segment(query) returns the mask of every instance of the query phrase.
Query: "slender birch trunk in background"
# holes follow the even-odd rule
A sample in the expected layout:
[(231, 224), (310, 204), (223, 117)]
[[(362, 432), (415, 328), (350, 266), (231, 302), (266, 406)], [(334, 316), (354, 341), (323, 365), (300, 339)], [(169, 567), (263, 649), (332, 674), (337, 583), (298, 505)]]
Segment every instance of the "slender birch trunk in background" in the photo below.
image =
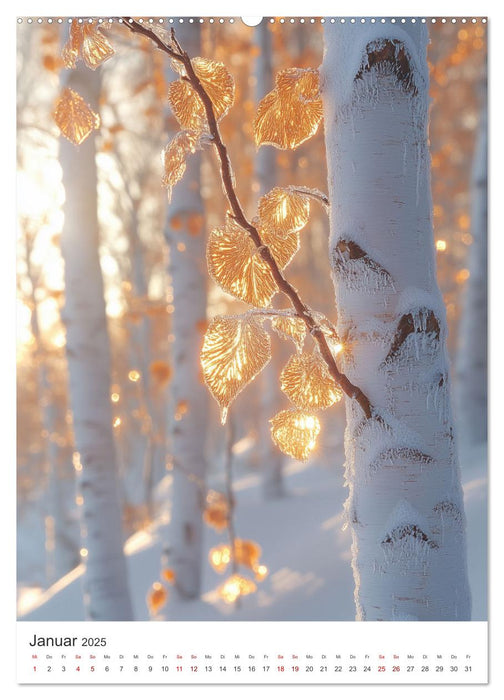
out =
[(349, 495), (346, 507), (353, 538), (352, 552), (357, 620), (468, 620), (471, 607), (466, 568), (465, 519), (450, 404), (445, 311), (436, 278), (431, 211), (430, 166), (427, 137), (428, 109), (427, 28), (419, 22), (396, 26), (368, 24), (328, 23), (325, 27), (326, 46), (322, 76), (331, 212), (330, 254), (336, 294), (339, 334), (347, 350), (337, 357), (350, 380), (367, 394), (377, 412), (368, 419), (354, 400), (346, 398), (347, 424), (345, 436), (346, 467)]
[[(206, 388), (202, 382), (199, 356), (207, 307), (206, 244), (204, 221), (204, 207), (200, 192), (201, 153), (197, 152), (187, 158), (187, 169), (183, 179), (174, 189), (172, 202), (168, 207), (164, 234), (169, 247), (169, 272), (173, 289), (173, 312), (171, 320), (174, 338), (172, 346), (173, 378), (171, 385), (175, 415), (170, 417), (171, 440), (173, 459), (172, 513), (170, 525), (169, 564), (175, 571), (175, 586), (182, 599), (199, 597), (201, 585), (203, 524), (202, 520), (206, 491), (205, 482), (207, 463), (205, 448), (207, 428), (208, 397)], [(191, 57), (201, 55), (199, 25), (190, 25), (185, 22), (177, 27), (177, 37)], [(166, 79), (172, 81), (176, 76), (171, 71)]]
[(472, 186), (471, 227), (473, 239), (469, 255), (469, 267), (470, 275), (464, 301), (459, 334), (459, 346), (457, 356), (457, 387), (458, 411), (461, 427), (460, 433), (461, 441), (466, 445), (483, 443), (487, 441), (487, 313), (487, 220), (488, 216), (487, 195), (487, 110), (485, 93), (481, 110), (479, 130), (473, 165)]
[[(265, 498), (278, 498), (284, 494), (284, 487), (282, 471), (283, 457), (272, 441), (270, 433), (268, 419), (276, 414), (281, 408), (281, 398), (278, 383), (279, 370), (276, 363), (270, 362), (261, 374), (259, 381), (261, 419), (259, 423), (259, 437), (260, 459), (262, 478), (262, 487)], [(256, 80), (256, 100), (257, 104), (273, 88), (274, 76), (273, 71), (272, 38), (267, 22), (263, 20), (255, 29), (255, 43), (259, 50), (255, 68)], [(257, 151), (255, 158), (255, 177), (259, 187), (258, 196), (262, 195), (274, 188), (276, 184), (276, 156), (275, 149), (271, 146), (264, 146)]]
[[(84, 596), (87, 618), (95, 620), (132, 620), (132, 612), (123, 547), (122, 520), (110, 401), (110, 354), (103, 284), (99, 258), (99, 236), (97, 210), (97, 178), (94, 135), (92, 133), (79, 148), (62, 138), (60, 146), (60, 157), (65, 191), (64, 224), (62, 235), (62, 250), (65, 266), (65, 304), (63, 320), (66, 325), (70, 394), (76, 450), (79, 454), (77, 465), (78, 488), (83, 499), (82, 514), (83, 546), (87, 549)], [(100, 92), (100, 74), (80, 65), (77, 69), (63, 73), (66, 84), (78, 92), (97, 112)]]

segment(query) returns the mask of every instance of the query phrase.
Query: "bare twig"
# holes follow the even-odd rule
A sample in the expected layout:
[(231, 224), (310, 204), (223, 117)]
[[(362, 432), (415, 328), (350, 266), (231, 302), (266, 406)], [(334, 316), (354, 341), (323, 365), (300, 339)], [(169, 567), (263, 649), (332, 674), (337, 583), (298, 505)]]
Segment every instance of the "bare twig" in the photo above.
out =
[(242, 228), (247, 232), (257, 248), (258, 253), (269, 267), (279, 289), (290, 299), (297, 314), (304, 322), (308, 330), (317, 343), (320, 352), (328, 367), (330, 374), (347, 396), (356, 400), (368, 419), (375, 415), (375, 410), (370, 401), (360, 388), (352, 384), (346, 375), (340, 372), (323, 332), (310, 310), (301, 299), (297, 291), (284, 276), (269, 249), (263, 242), (257, 229), (246, 217), (234, 188), (231, 164), (227, 148), (222, 139), (211, 99), (204, 88), (195, 72), (188, 54), (182, 50), (178, 53), (168, 46), (151, 30), (132, 19), (124, 18), (127, 25), (132, 32), (141, 34), (151, 39), (158, 47), (172, 58), (182, 63), (186, 72), (186, 78), (198, 95), (204, 107), (212, 140), (218, 154), (223, 184), (233, 217)]

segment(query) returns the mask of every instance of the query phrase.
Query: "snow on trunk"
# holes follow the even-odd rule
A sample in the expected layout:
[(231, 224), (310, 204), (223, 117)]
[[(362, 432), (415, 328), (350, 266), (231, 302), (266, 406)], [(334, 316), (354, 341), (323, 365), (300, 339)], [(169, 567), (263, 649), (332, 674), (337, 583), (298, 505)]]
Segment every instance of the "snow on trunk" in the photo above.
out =
[(428, 140), (428, 111), (427, 28), (419, 22), (402, 26), (374, 25), (326, 24), (326, 47), (322, 73), (331, 214), (330, 252), (338, 314), (338, 331), (346, 350), (337, 357), (351, 381), (365, 392), (377, 412), (368, 419), (354, 400), (346, 398), (347, 424), (345, 435), (346, 468), (349, 496), (346, 507), (353, 538), (352, 555), (358, 620), (465, 620), (470, 618), (470, 596), (467, 577), (464, 509), (450, 406), (445, 310), (436, 280), (432, 224)]
[[(270, 432), (268, 419), (274, 416), (281, 408), (281, 400), (278, 377), (279, 373), (277, 363), (271, 361), (262, 372), (259, 380), (261, 419), (258, 426), (263, 494), (267, 499), (281, 497), (284, 493), (284, 487), (282, 471), (283, 465), (282, 453), (278, 450), (272, 441)], [(272, 35), (265, 18), (255, 29), (255, 43), (259, 50), (255, 66), (256, 80), (256, 104), (273, 88), (273, 76)], [(258, 196), (262, 195), (274, 188), (276, 184), (276, 156), (275, 149), (271, 146), (264, 146), (257, 151), (255, 159), (255, 177), (258, 187)]]
[[(172, 333), (174, 337), (172, 345), (173, 379), (171, 385), (175, 416), (170, 418), (170, 425), (173, 465), (172, 509), (168, 552), (170, 568), (175, 570), (177, 592), (183, 598), (199, 597), (201, 584), (203, 523), (202, 516), (206, 493), (205, 479), (207, 462), (205, 448), (208, 408), (207, 390), (202, 381), (199, 356), (206, 319), (207, 294), (206, 257), (206, 245), (203, 204), (200, 193), (201, 154), (197, 152), (187, 158), (187, 169), (181, 182), (174, 188), (172, 203), (168, 208), (164, 234), (169, 247), (169, 271), (173, 292)], [(184, 23), (177, 27), (177, 38), (190, 56), (200, 56), (200, 26)], [(170, 72), (166, 79), (173, 80), (176, 76)]]
[(458, 409), (461, 425), (461, 439), (466, 445), (484, 443), (487, 438), (487, 289), (487, 115), (486, 93), (483, 98), (478, 137), (473, 165), (472, 188), (471, 227), (473, 239), (470, 250), (469, 259), (470, 276), (465, 296), (459, 334), (459, 346), (457, 356), (457, 389)]
[[(99, 238), (97, 211), (97, 177), (95, 157), (95, 140), (92, 133), (79, 148), (62, 138), (60, 145), (60, 159), (65, 190), (64, 221), (62, 236), (62, 250), (65, 266), (65, 305), (63, 318), (66, 328), (71, 407), (76, 449), (78, 454), (75, 458), (79, 491), (83, 499), (82, 512), (83, 546), (87, 549), (84, 599), (88, 618), (95, 620), (132, 620), (132, 613), (123, 548), (122, 517), (110, 401), (110, 354), (103, 284), (98, 250)], [(100, 73), (81, 67), (63, 74), (67, 85), (78, 92), (94, 109), (98, 108), (100, 88)]]

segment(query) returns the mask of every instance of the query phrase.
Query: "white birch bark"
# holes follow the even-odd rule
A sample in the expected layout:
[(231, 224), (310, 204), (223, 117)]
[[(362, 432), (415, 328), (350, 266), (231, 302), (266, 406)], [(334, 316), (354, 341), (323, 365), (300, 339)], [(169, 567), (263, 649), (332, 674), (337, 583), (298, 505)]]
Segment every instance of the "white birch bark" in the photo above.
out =
[(426, 57), (427, 29), (419, 22), (402, 26), (368, 24), (325, 24), (326, 48), (322, 73), (331, 214), (330, 250), (338, 314), (338, 331), (348, 351), (337, 356), (344, 372), (368, 397), (378, 413), (367, 420), (356, 402), (346, 398), (347, 424), (345, 436), (346, 468), (349, 496), (346, 507), (353, 538), (352, 552), (357, 620), (469, 620), (470, 600), (466, 567), (465, 519), (450, 405), (445, 312), (436, 279), (432, 224), (428, 140), (428, 74)]
[[(281, 452), (277, 449), (271, 439), (268, 419), (274, 416), (280, 409), (281, 402), (278, 378), (278, 363), (270, 362), (263, 371), (259, 379), (260, 401), (260, 412), (262, 417), (258, 425), (259, 437), (261, 473), (263, 494), (267, 499), (281, 497), (285, 493), (282, 473), (283, 459)], [(255, 43), (259, 50), (255, 68), (256, 86), (256, 104), (273, 88), (273, 70), (272, 39), (271, 32), (265, 19), (255, 28)], [(259, 196), (269, 192), (276, 184), (276, 158), (275, 149), (270, 146), (264, 146), (257, 151), (255, 159), (255, 179), (259, 186)]]
[[(181, 598), (194, 598), (200, 595), (201, 582), (203, 525), (202, 518), (206, 492), (205, 482), (207, 462), (205, 447), (207, 428), (208, 396), (206, 388), (202, 382), (199, 356), (202, 340), (201, 324), (206, 318), (207, 295), (206, 284), (206, 245), (203, 202), (200, 193), (201, 154), (197, 152), (187, 157), (187, 168), (182, 180), (174, 189), (171, 203), (167, 211), (164, 234), (169, 247), (169, 272), (173, 289), (172, 331), (174, 338), (172, 345), (173, 378), (171, 385), (175, 417), (170, 419), (171, 440), (173, 459), (172, 511), (170, 525), (169, 564), (176, 572), (175, 588)], [(185, 51), (192, 57), (201, 55), (199, 25), (189, 25), (185, 22), (177, 27), (177, 37)], [(199, 216), (201, 220), (201, 229), (190, 230)], [(177, 77), (171, 72), (166, 78), (171, 81)], [(177, 227), (171, 226), (175, 219)]]
[[(83, 546), (87, 549), (84, 596), (87, 618), (95, 620), (132, 620), (132, 612), (123, 547), (122, 520), (110, 401), (110, 355), (102, 276), (98, 252), (99, 238), (97, 211), (97, 181), (94, 135), (90, 135), (79, 148), (62, 138), (60, 146), (60, 159), (65, 190), (64, 221), (62, 236), (62, 250), (65, 266), (65, 306), (63, 319), (66, 327), (70, 393), (76, 449), (80, 456), (81, 469), (78, 473), (78, 488), (83, 498), (82, 515)], [(80, 66), (76, 70), (66, 73), (67, 84), (78, 92), (97, 111), (100, 88), (100, 74)]]
[(487, 111), (485, 94), (483, 99), (478, 136), (473, 167), (472, 182), (471, 228), (473, 239), (469, 256), (469, 266), (470, 276), (464, 300), (459, 336), (459, 346), (457, 354), (457, 388), (458, 412), (461, 428), (461, 442), (466, 445), (484, 443), (487, 439), (487, 328), (487, 220), (488, 216), (487, 197)]

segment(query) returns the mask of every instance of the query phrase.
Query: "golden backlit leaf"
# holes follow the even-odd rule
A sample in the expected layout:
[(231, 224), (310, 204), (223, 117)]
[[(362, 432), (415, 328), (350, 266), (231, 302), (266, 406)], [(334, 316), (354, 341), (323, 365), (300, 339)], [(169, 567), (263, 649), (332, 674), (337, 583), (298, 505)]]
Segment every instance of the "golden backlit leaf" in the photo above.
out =
[(71, 69), (75, 68), (79, 55), (90, 70), (94, 70), (104, 62), (115, 54), (115, 50), (108, 40), (101, 32), (97, 24), (84, 22), (80, 24), (75, 20), (71, 24), (69, 38), (63, 48), (62, 53), (62, 57), (65, 67)]
[[(212, 103), (217, 120), (225, 115), (234, 102), (234, 81), (231, 75), (227, 70), (223, 63), (197, 57), (190, 60), (196, 74)], [(171, 82), (168, 88), (168, 100), (174, 114), (182, 127), (195, 130), (201, 133), (206, 123), (206, 113), (203, 103), (190, 83), (184, 80)], [(178, 72), (181, 72), (181, 68), (177, 67)]]
[(280, 237), (285, 237), (290, 233), (299, 231), (305, 226), (309, 219), (310, 205), (309, 198), (288, 188), (276, 187), (259, 199), (259, 214), (260, 220), (264, 227), (275, 232)]
[(83, 24), (81, 54), (84, 62), (90, 69), (94, 70), (115, 54), (115, 50), (106, 37), (102, 34), (97, 26), (93, 24)]
[(257, 307), (265, 307), (269, 305), (272, 297), (278, 290), (270, 268), (258, 253), (256, 246), (246, 231), (231, 219), (228, 219), (225, 226), (213, 230), (209, 237), (207, 247), (207, 262), (209, 274), (220, 287), (237, 298)]
[(166, 604), (168, 597), (167, 591), (163, 585), (159, 582), (155, 582), (150, 590), (147, 595), (147, 605), (151, 614), (155, 614)]
[(306, 325), (301, 318), (294, 316), (290, 316), (278, 315), (273, 318), (272, 323), (272, 327), (281, 337), (294, 340), (298, 352), (301, 352), (306, 335)]
[(57, 125), (63, 135), (69, 140), (77, 145), (81, 144), (89, 135), (93, 129), (98, 129), (100, 124), (100, 117), (91, 108), (78, 93), (69, 88), (65, 88), (57, 102), (54, 117)]
[(299, 248), (300, 244), (300, 237), (299, 232), (292, 232), (282, 238), (276, 235), (274, 231), (261, 225), (261, 222), (255, 217), (252, 222), (258, 230), (261, 239), (264, 244), (268, 246), (277, 264), (281, 269), (285, 268), (292, 259)]
[(250, 383), (271, 359), (271, 341), (269, 335), (254, 317), (230, 317), (218, 316), (212, 320), (206, 332), (200, 358), (206, 384), (221, 408), (221, 420), (225, 422), (229, 405), (244, 388)]
[(209, 560), (212, 567), (217, 573), (223, 573), (226, 569), (231, 560), (231, 551), (230, 546), (225, 544), (221, 544), (211, 549), (209, 553)]
[(279, 72), (276, 77), (275, 88), (261, 100), (254, 123), (254, 133), (256, 145), (269, 144), (281, 149), (294, 149), (315, 134), (322, 119), (323, 113), (323, 107), (319, 92), (319, 75), (317, 70), (311, 69), (289, 68)]
[(192, 130), (177, 132), (175, 136), (164, 149), (162, 154), (163, 168), (163, 172), (162, 184), (168, 191), (168, 196), (170, 199), (173, 186), (181, 180), (186, 170), (186, 158), (189, 153), (194, 153), (198, 143), (198, 134)]
[(173, 112), (180, 125), (185, 129), (196, 131), (199, 135), (203, 129), (205, 121), (205, 113), (203, 104), (190, 84), (185, 81), (172, 81), (168, 86), (168, 101)]
[(272, 439), (282, 452), (300, 461), (306, 461), (316, 445), (316, 439), (320, 431), (320, 423), (317, 416), (295, 409), (287, 409), (280, 412), (270, 420)]
[(292, 355), (287, 364), (282, 371), (280, 377), (280, 385), (282, 390), (297, 407), (303, 409), (325, 409), (342, 399), (343, 393), (331, 376), (324, 360), (318, 353), (308, 353), (304, 352)]
[(262, 551), (260, 546), (256, 542), (248, 540), (243, 540), (235, 537), (234, 544), (234, 554), (237, 563), (253, 570), (257, 566)]
[(257, 586), (252, 580), (236, 574), (234, 574), (225, 581), (219, 588), (217, 592), (221, 599), (228, 603), (233, 603), (241, 596), (251, 594), (257, 590)]
[(222, 531), (228, 526), (229, 518), (229, 504), (224, 494), (214, 491), (210, 491), (207, 496), (205, 509), (203, 513), (203, 519), (205, 523), (217, 531)]
[(234, 100), (235, 88), (233, 78), (223, 63), (199, 57), (191, 59), (192, 65), (197, 76), (212, 102), (217, 119), (222, 118), (227, 112), (233, 104)]

